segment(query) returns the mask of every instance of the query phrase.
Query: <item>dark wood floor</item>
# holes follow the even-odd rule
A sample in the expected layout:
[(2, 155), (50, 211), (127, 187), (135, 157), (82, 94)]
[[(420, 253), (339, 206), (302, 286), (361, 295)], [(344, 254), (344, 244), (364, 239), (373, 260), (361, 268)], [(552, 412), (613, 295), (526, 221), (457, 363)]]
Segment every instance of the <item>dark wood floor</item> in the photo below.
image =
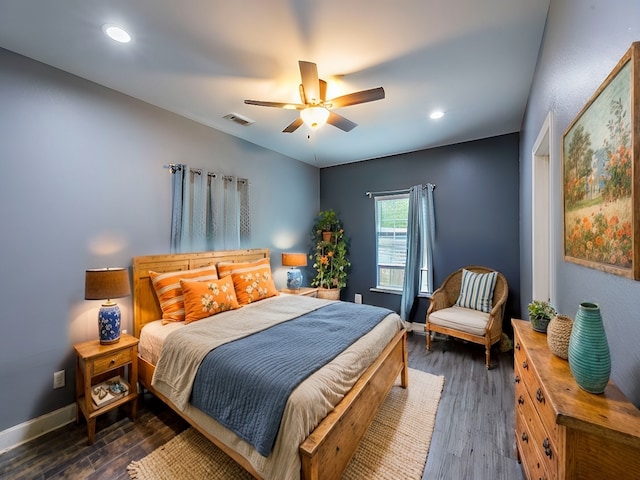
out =
[[(512, 352), (502, 353), (494, 350), (491, 370), (487, 371), (484, 365), (484, 352), (482, 347), (445, 339), (433, 341), (433, 352), (425, 352), (424, 335), (410, 334), (408, 343), (410, 367), (431, 373), (445, 376), (445, 383), (423, 479), (463, 479), (520, 480), (524, 479), (520, 466), (515, 459), (513, 425), (514, 400)], [(86, 429), (84, 425), (71, 424), (14, 449), (0, 456), (0, 479), (105, 479), (112, 480), (127, 479), (126, 466), (133, 460), (138, 460), (164, 443), (186, 427), (186, 423), (155, 398), (147, 394), (142, 402), (136, 422), (131, 422), (121, 409), (101, 416), (97, 420), (96, 442), (91, 446), (86, 446)]]

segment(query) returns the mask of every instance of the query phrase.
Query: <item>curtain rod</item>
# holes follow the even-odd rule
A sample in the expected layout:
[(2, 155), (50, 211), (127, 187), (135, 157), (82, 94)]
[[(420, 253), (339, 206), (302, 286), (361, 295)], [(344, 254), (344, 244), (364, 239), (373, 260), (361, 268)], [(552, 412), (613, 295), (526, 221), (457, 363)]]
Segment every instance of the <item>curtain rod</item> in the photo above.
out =
[[(410, 188), (405, 188), (403, 189), (393, 190), (373, 192), (369, 191), (365, 192), (365, 195), (371, 198), (375, 196), (395, 194), (406, 193), (410, 192)], [(425, 188), (431, 187), (434, 191), (436, 187), (436, 185), (435, 184), (428, 183), (424, 185), (422, 185), (424, 189)]]
[[(169, 164), (167, 165), (163, 165), (163, 168), (168, 169), (173, 174), (177, 172), (182, 170), (183, 166), (186, 167), (185, 165), (179, 164)], [(188, 170), (195, 175), (201, 175), (203, 169), (191, 168)], [(237, 182), (244, 184), (249, 182), (247, 178), (237, 178)], [(217, 178), (220, 174), (213, 172), (207, 172), (207, 176)], [(231, 181), (235, 178), (232, 176), (222, 175), (223, 180)]]

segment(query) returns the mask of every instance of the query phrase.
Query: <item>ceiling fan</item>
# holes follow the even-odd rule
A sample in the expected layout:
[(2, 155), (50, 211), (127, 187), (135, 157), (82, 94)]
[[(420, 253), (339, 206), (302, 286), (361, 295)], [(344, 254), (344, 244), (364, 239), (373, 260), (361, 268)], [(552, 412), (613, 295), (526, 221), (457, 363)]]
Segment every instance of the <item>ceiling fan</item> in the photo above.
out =
[(336, 113), (332, 109), (369, 102), (385, 98), (385, 93), (382, 87), (360, 91), (344, 95), (327, 100), (326, 96), (327, 82), (318, 78), (317, 67), (315, 63), (304, 61), (298, 61), (299, 65), (302, 83), (298, 86), (302, 104), (298, 104), (251, 100), (244, 100), (244, 104), (299, 110), (301, 115), (284, 129), (283, 133), (292, 133), (304, 123), (313, 128), (317, 128), (328, 123), (346, 132), (351, 131), (357, 124)]

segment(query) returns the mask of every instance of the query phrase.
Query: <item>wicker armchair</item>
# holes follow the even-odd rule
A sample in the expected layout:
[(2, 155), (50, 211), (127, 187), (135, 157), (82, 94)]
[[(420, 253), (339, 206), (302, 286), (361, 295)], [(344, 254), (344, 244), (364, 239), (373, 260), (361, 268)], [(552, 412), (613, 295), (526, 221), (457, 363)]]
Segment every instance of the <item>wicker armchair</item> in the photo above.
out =
[[(486, 368), (490, 369), (490, 347), (501, 340), (503, 318), (508, 292), (508, 285), (504, 276), (498, 273), (494, 289), (491, 312), (487, 313), (455, 306), (456, 301), (459, 297), (462, 280), (462, 267), (448, 276), (440, 287), (432, 295), (426, 317), (425, 329), (427, 350), (431, 350), (432, 334), (436, 332), (448, 335), (475, 343), (485, 345), (486, 357)], [(480, 266), (469, 266), (463, 268), (476, 273), (489, 273), (495, 270)]]

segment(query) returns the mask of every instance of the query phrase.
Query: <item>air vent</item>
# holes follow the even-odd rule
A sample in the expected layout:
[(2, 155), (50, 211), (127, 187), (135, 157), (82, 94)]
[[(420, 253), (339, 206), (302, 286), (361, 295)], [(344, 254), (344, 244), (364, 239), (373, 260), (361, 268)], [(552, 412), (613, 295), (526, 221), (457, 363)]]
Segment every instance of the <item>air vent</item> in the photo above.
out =
[(244, 117), (236, 113), (231, 113), (226, 115), (223, 118), (227, 119), (236, 123), (243, 126), (248, 126), (256, 122), (255, 121), (246, 117)]

